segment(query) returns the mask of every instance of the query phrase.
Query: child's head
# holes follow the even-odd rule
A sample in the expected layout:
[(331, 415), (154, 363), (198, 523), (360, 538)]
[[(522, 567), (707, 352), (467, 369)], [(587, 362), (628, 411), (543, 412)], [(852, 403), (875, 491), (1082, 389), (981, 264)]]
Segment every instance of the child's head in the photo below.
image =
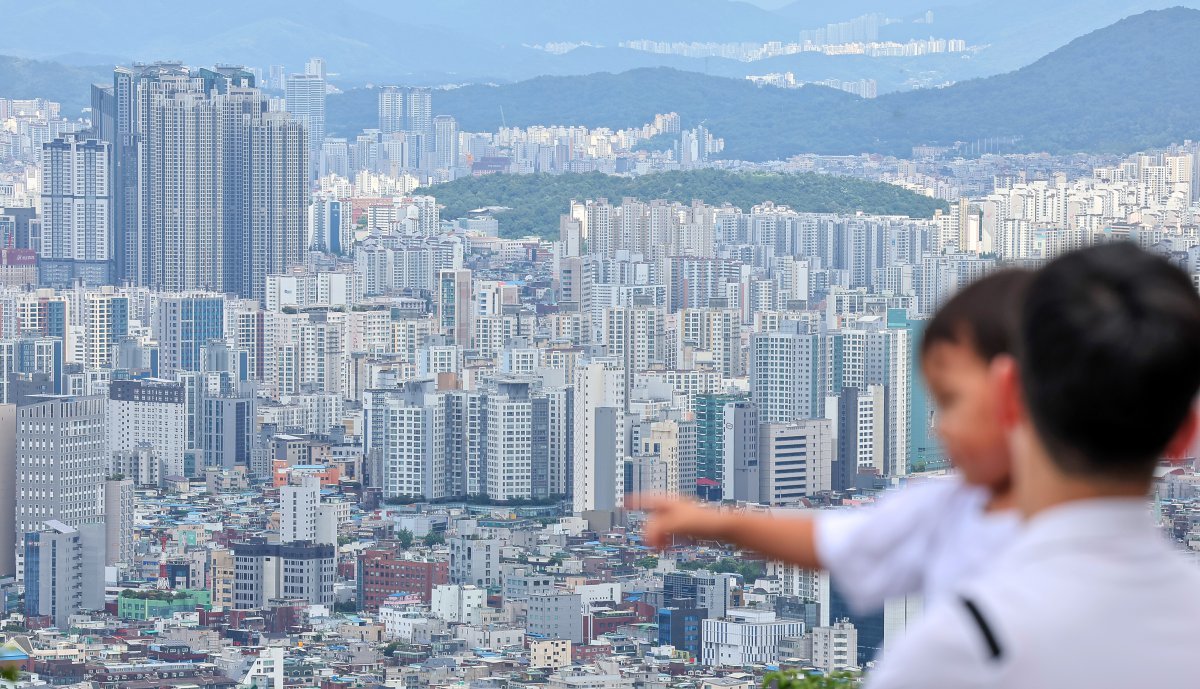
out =
[(1014, 352), (1019, 311), (1025, 288), (1031, 277), (1029, 271), (1010, 269), (992, 273), (967, 286), (946, 302), (927, 323), (921, 345), (922, 370), (936, 408), (936, 429), (949, 459), (962, 473), (967, 482), (997, 489), (1008, 487), (1011, 465), (1005, 433), (999, 414), (998, 399), (992, 381), (991, 365), (996, 356)]

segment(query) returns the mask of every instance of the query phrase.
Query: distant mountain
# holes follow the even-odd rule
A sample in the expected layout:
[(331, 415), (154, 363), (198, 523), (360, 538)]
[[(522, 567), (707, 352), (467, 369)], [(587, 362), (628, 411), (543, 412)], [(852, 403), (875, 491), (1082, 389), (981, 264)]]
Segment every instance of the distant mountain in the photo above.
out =
[(111, 67), (72, 67), (57, 63), (0, 56), (0, 97), (13, 98), (33, 98), (40, 97), (59, 102), (64, 104), (64, 115), (70, 117), (78, 116), (82, 109), (90, 106), (90, 85), (95, 82), (111, 81)]
[(119, 55), (71, 52), (52, 56), (47, 61), (75, 67), (97, 68), (95, 66), (104, 66), (106, 70), (109, 66), (130, 63), (129, 58)]
[[(214, 0), (191, 6), (163, 0), (0, 0), (5, 54), (41, 60), (57, 59), (72, 65), (105, 64), (89, 56), (122, 56), (123, 60), (179, 59), (193, 64), (234, 63), (263, 68), (279, 63), (294, 73), (314, 54), (325, 58), (334, 82), (346, 88), (379, 83), (507, 83), (544, 75), (566, 75), (664, 66), (729, 78), (792, 69), (801, 80), (876, 78), (883, 92), (901, 88), (917, 71), (940, 83), (1005, 72), (1026, 64), (1063, 42), (1129, 14), (1178, 2), (1200, 6), (1200, 0), (848, 0), (837, 2), (802, 0), (772, 12), (747, 3), (727, 0), (440, 0), (419, 3), (388, 0), (345, 0), (336, 4), (317, 0)], [(875, 11), (905, 21), (885, 27), (883, 35), (899, 39), (956, 36), (992, 46), (967, 60), (962, 55), (875, 59), (805, 55), (753, 63), (637, 52), (618, 47), (621, 41), (648, 39), (663, 41), (793, 41), (803, 31)], [(530, 46), (550, 42), (588, 42), (594, 46), (556, 55)], [(934, 9), (934, 24), (913, 24), (928, 9)]]
[(1011, 73), (961, 83), (941, 91), (898, 93), (879, 99), (879, 126), (897, 142), (918, 143), (922, 139), (944, 142), (992, 136), (1022, 136), (1025, 150), (1076, 151), (1129, 151), (1200, 137), (1200, 93), (1195, 80), (1200, 70), (1200, 50), (1196, 49), (1196, 37), (1200, 35), (1200, 11), (1177, 7), (1135, 15), (1075, 40), (1030, 65)]
[(934, 17), (932, 25), (911, 22), (922, 12), (906, 16), (898, 12), (887, 14), (911, 20), (885, 27), (880, 34), (882, 38), (900, 41), (933, 36), (961, 38), (973, 45), (990, 46), (973, 58), (974, 76), (986, 76), (1006, 72), (1027, 65), (1073, 38), (1081, 36), (1138, 13), (1181, 6), (1200, 9), (1200, 0), (1027, 0), (927, 0)]
[[(964, 39), (971, 45), (988, 47), (963, 63), (942, 68), (940, 75), (945, 80), (961, 80), (1007, 72), (1029, 64), (1067, 41), (1116, 22), (1122, 18), (1147, 11), (1178, 6), (1200, 8), (1200, 0), (1004, 0), (844, 0), (834, 3), (799, 0), (774, 11), (786, 21), (811, 29), (876, 12), (898, 22), (881, 28), (880, 39), (904, 42), (932, 37)], [(933, 24), (924, 23), (926, 11), (932, 12)]]
[[(509, 125), (554, 124), (625, 127), (641, 125), (658, 112), (679, 111), (686, 127), (704, 123), (717, 135), (725, 138), (727, 157), (755, 160), (783, 158), (801, 152), (840, 154), (866, 151), (908, 154), (914, 145), (971, 141), (993, 137), (1019, 137), (1018, 148), (1037, 151), (1127, 151), (1200, 137), (1200, 90), (1195, 87), (1195, 75), (1200, 73), (1200, 50), (1189, 49), (1200, 32), (1200, 11), (1178, 8), (1136, 15), (1076, 40), (1024, 68), (1008, 74), (965, 82), (943, 89), (891, 94), (869, 101), (825, 88), (811, 87), (795, 90), (758, 88), (747, 82), (663, 69), (643, 69), (620, 74), (596, 74), (585, 77), (545, 77), (503, 87), (473, 86), (435, 93), (435, 112), (456, 115), (463, 130), (494, 131), (504, 121)], [(366, 90), (330, 98), (327, 118), (331, 132), (375, 122), (375, 92)]]
[[(419, 3), (384, 0), (353, 0), (332, 4), (317, 0), (211, 0), (190, 10), (165, 0), (106, 0), (102, 3), (79, 0), (0, 0), (0, 17), (4, 17), (4, 54), (43, 59), (62, 53), (111, 54), (116, 50), (134, 60), (178, 59), (197, 64), (238, 63), (261, 67), (280, 63), (297, 72), (308, 57), (324, 56), (330, 69), (348, 83), (413, 80), (472, 81), (490, 77), (511, 80), (554, 72), (559, 56), (525, 45), (551, 42), (593, 42), (615, 49), (618, 41), (634, 39), (717, 41), (759, 41), (789, 39), (796, 31), (773, 13), (748, 4), (726, 0), (510, 0), (441, 0)], [(593, 63), (584, 72), (604, 67)]]
[[(647, 68), (616, 74), (600, 73), (583, 76), (541, 77), (509, 85), (494, 86), (476, 85), (434, 92), (433, 103), (435, 114), (454, 115), (464, 131), (494, 131), (503, 124), (510, 126), (549, 124), (624, 127), (638, 126), (652, 120), (655, 113), (680, 112), (691, 125), (737, 117), (754, 119), (773, 118), (794, 109), (800, 102), (812, 107), (851, 108), (862, 102), (859, 98), (827, 88), (806, 88), (792, 91), (770, 87), (760, 88), (745, 80), (711, 77), (697, 73), (663, 68)], [(326, 129), (333, 135), (352, 136), (362, 129), (378, 126), (377, 89), (359, 89), (327, 98)]]

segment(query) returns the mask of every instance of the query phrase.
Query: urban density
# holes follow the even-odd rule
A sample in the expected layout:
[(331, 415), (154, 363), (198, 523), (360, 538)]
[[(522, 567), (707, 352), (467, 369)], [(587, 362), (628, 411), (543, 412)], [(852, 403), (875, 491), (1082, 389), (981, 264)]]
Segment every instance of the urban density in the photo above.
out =
[[(1129, 240), (1181, 267), (1200, 286), (1200, 138), (1126, 150), (1034, 152), (1003, 136), (917, 146), (907, 153), (813, 151), (770, 162), (731, 159), (721, 125), (665, 110), (639, 126), (545, 122), (470, 132), (437, 105), (450, 91), (426, 84), (372, 86), (377, 118), (355, 132), (332, 106), (338, 66), (316, 57), (297, 65), (194, 64), (164, 60), (116, 64), (79, 113), (44, 97), (0, 99), (0, 663), (21, 669), (16, 686), (482, 689), (752, 689), (775, 669), (866, 673), (923, 613), (917, 594), (862, 615), (839, 595), (835, 578), (712, 541), (657, 550), (642, 542), (643, 513), (624, 509), (631, 494), (685, 495), (726, 509), (788, 513), (862, 509), (911, 482), (944, 480), (953, 471), (935, 433), (935, 410), (917, 359), (924, 323), (950, 295), (1001, 266), (1036, 266), (1071, 249)], [(705, 171), (796, 180), (843, 178), (929, 205), (928, 215), (893, 213), (858, 198), (836, 212), (730, 195), (607, 198), (599, 192), (553, 202), (556, 222), (514, 235), (506, 220), (522, 208), (485, 202), (450, 213), (446, 195), (485, 181), (600, 175), (636, 180)], [(886, 15), (872, 14), (809, 30), (787, 42), (649, 40), (630, 36), (622, 47), (638, 53), (760, 61), (796, 53), (869, 57), (979, 54), (959, 37), (885, 41)], [(1196, 453), (1159, 471), (1153, 516), (1180, 550), (1200, 553), (1200, 469)], [(765, 69), (755, 84), (810, 89), (819, 84), (878, 101), (871, 73), (820, 80)], [(549, 41), (536, 49), (565, 56), (587, 44)]]

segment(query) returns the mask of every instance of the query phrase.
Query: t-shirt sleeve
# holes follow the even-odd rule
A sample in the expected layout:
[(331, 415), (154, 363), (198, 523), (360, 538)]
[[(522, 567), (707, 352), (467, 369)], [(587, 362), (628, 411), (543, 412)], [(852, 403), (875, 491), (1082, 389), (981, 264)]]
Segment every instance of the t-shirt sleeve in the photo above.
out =
[(878, 609), (888, 599), (921, 591), (930, 552), (933, 533), (940, 521), (947, 518), (960, 483), (955, 480), (936, 480), (904, 488), (891, 493), (872, 506), (822, 511), (815, 518), (815, 546), (818, 559), (830, 573), (832, 584), (854, 612), (863, 613)]

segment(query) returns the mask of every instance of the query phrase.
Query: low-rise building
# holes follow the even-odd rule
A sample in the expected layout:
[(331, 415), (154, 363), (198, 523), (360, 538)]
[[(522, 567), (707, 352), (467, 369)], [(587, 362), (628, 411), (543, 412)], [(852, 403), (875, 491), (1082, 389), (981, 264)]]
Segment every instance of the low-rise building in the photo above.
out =
[(564, 639), (545, 639), (530, 642), (529, 647), (531, 669), (557, 669), (569, 666), (572, 662), (572, 644), (570, 640)]
[(702, 662), (706, 665), (718, 666), (741, 667), (758, 664), (772, 664), (778, 661), (778, 644), (782, 638), (803, 634), (803, 623), (799, 621), (778, 620), (774, 611), (741, 608), (731, 608), (724, 618), (704, 620), (702, 635)]

